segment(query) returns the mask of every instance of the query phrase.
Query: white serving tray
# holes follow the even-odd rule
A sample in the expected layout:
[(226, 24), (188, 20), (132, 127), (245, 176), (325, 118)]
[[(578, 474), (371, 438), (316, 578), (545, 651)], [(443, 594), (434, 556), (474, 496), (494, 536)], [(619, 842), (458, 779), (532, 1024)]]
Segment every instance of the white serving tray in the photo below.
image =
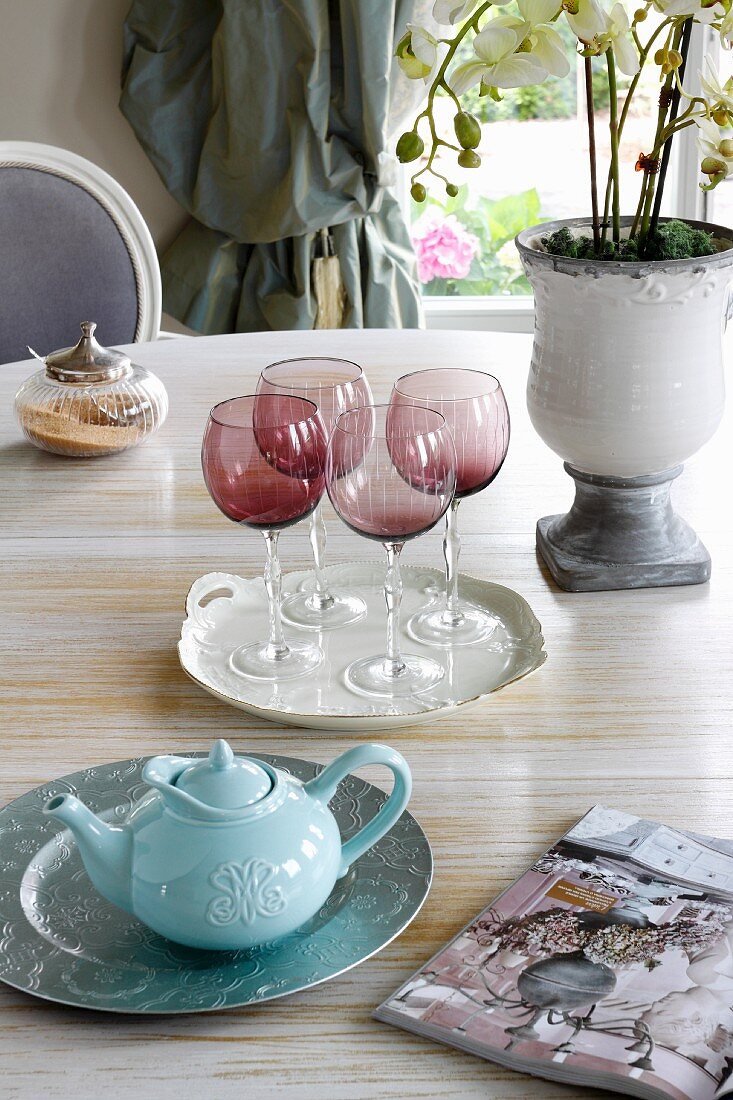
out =
[[(218, 698), (257, 717), (277, 723), (316, 729), (369, 732), (437, 720), (461, 708), (477, 705), (486, 696), (538, 668), (546, 658), (540, 625), (526, 601), (513, 590), (463, 574), (459, 575), (461, 595), (494, 614), (500, 622), (492, 637), (474, 647), (438, 648), (424, 646), (407, 637), (403, 627), (417, 609), (442, 596), (445, 575), (439, 569), (404, 566), (402, 571), (404, 586), (401, 641), (405, 651), (427, 654), (444, 665), (447, 675), (434, 690), (411, 698), (394, 700), (357, 696), (344, 684), (344, 669), (353, 659), (385, 651), (386, 611), (383, 593), (385, 567), (375, 562), (333, 565), (327, 569), (329, 584), (360, 594), (367, 602), (367, 618), (341, 629), (316, 633), (286, 626), (286, 634), (320, 642), (325, 659), (316, 671), (302, 678), (275, 684), (247, 678), (232, 671), (228, 663), (231, 652), (242, 644), (267, 637), (267, 602), (262, 578), (246, 579), (228, 573), (212, 572), (196, 580), (189, 592), (178, 651), (183, 670), (199, 685)], [(313, 586), (313, 572), (295, 572), (283, 577), (283, 594)]]

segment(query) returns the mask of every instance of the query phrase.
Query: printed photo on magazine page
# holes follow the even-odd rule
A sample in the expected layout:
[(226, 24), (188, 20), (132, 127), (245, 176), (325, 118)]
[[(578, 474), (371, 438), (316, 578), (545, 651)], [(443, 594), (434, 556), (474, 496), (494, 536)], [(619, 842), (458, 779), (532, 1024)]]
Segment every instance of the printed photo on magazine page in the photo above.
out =
[(708, 1100), (733, 1093), (733, 842), (694, 835), (597, 805), (519, 879), (377, 1010), (376, 1017), (517, 1069), (554, 1079), (612, 1089), (631, 1095), (689, 1100)]

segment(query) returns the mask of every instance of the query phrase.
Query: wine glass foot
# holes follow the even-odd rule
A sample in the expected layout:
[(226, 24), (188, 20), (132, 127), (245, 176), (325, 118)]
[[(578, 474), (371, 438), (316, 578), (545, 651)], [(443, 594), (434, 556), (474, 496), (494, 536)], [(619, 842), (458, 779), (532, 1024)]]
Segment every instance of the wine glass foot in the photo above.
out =
[(385, 655), (359, 659), (348, 666), (345, 673), (345, 680), (348, 687), (358, 694), (370, 696), (387, 696), (391, 698), (408, 698), (434, 688), (444, 678), (445, 670), (441, 665), (432, 659), (412, 654), (402, 654), (401, 659), (402, 669), (396, 673), (392, 671), (392, 664)]
[(366, 615), (366, 603), (362, 598), (335, 590), (330, 592), (330, 600), (325, 607), (320, 607), (318, 598), (314, 592), (298, 592), (284, 599), (282, 605), (282, 616), (284, 621), (299, 628), (314, 631), (336, 629), (355, 623)]
[(239, 648), (233, 651), (229, 659), (229, 667), (237, 674), (256, 679), (270, 681), (279, 681), (295, 679), (306, 675), (320, 665), (323, 660), (323, 653), (319, 646), (312, 643), (295, 641), (288, 642), (286, 652), (273, 658), (271, 646), (265, 642), (256, 642)]
[(426, 608), (416, 613), (407, 623), (406, 630), (409, 636), (425, 645), (442, 647), (465, 646), (476, 644), (489, 638), (494, 632), (499, 624), (495, 617), (481, 608), (466, 601), (460, 600), (457, 607), (457, 612), (454, 616), (443, 606), (436, 608)]

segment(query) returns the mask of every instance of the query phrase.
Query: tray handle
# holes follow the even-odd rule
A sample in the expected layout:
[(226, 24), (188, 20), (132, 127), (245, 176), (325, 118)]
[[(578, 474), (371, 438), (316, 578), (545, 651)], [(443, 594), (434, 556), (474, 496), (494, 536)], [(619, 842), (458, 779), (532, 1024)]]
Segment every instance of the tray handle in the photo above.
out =
[(207, 613), (207, 608), (220, 597), (235, 601), (243, 597), (245, 593), (245, 581), (240, 577), (232, 574), (221, 572), (212, 572), (201, 577), (196, 580), (189, 591), (186, 600), (186, 610), (187, 618), (202, 630), (210, 630), (214, 625)]

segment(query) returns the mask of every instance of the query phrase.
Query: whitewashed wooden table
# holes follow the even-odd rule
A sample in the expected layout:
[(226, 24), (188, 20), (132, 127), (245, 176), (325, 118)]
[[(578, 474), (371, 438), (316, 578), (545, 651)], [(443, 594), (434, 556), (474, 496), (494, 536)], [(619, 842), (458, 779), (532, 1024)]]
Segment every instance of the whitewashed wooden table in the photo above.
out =
[[(462, 568), (521, 591), (543, 624), (549, 658), (544, 667), (463, 716), (388, 734), (415, 771), (412, 808), (431, 840), (435, 858), (435, 882), (424, 908), (411, 927), (381, 954), (325, 986), (249, 1009), (186, 1017), (115, 1017), (54, 1006), (0, 985), (0, 1095), (8, 1100), (115, 1097), (379, 1098), (566, 1098), (602, 1095), (533, 1080), (374, 1022), (370, 1011), (594, 802), (721, 836), (733, 837), (733, 535), (730, 422), (689, 466), (674, 492), (678, 508), (702, 535), (713, 556), (713, 579), (707, 586), (602, 594), (565, 594), (555, 588), (534, 554), (536, 517), (567, 508), (573, 489), (559, 462), (532, 432), (523, 402), (531, 338), (501, 334), (372, 331), (327, 333), (303, 332), (168, 341), (134, 347), (134, 359), (158, 372), (169, 389), (171, 412), (158, 437), (136, 450), (111, 458), (70, 460), (39, 452), (24, 442), (12, 418), (12, 394), (34, 365), (0, 366), (0, 569), (2, 573), (2, 756), (0, 796), (4, 802), (49, 779), (103, 761), (174, 750), (203, 750), (214, 736), (229, 737), (238, 751), (270, 750), (326, 762), (354, 741), (353, 735), (329, 735), (261, 725), (196, 688), (178, 666), (176, 650), (186, 592), (195, 578), (211, 569), (257, 574), (264, 563), (261, 538), (227, 523), (208, 498), (200, 473), (199, 448), (207, 410), (223, 397), (252, 391), (260, 368), (273, 359), (302, 354), (344, 355), (363, 363), (377, 396), (386, 399), (392, 379), (408, 370), (439, 365), (474, 366), (496, 372), (506, 391), (512, 415), (512, 442), (504, 471), (491, 489), (464, 504)], [(331, 515), (329, 560), (376, 557), (379, 549), (351, 534)], [(306, 531), (296, 527), (281, 538), (283, 569), (308, 566)], [(405, 562), (440, 563), (439, 530), (406, 547)]]

